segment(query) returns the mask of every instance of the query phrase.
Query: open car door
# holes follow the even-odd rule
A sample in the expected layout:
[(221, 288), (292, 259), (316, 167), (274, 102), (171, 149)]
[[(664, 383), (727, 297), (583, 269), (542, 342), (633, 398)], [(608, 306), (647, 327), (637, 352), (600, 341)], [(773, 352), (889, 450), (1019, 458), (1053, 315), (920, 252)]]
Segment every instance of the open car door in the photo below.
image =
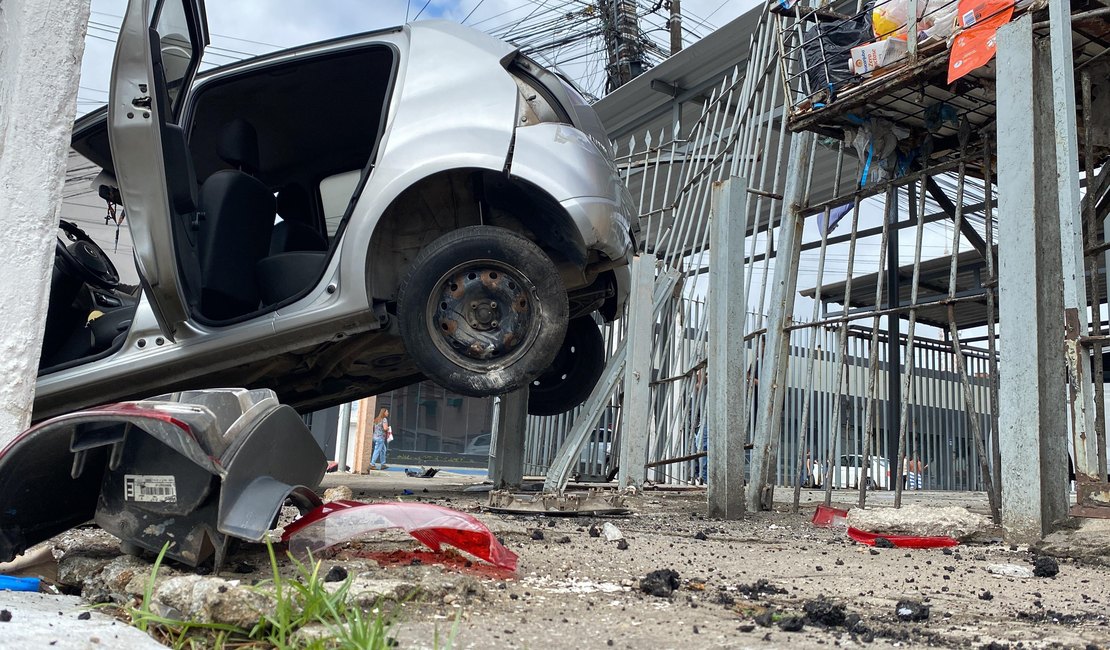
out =
[(183, 101), (209, 39), (202, 0), (129, 0), (117, 44), (111, 76), (108, 122), (112, 159), (132, 235), (138, 273), (156, 317), (165, 335), (172, 340), (181, 323), (187, 319), (189, 302), (198, 295), (199, 275), (196, 244), (198, 227), (197, 186), (182, 128), (177, 124)]

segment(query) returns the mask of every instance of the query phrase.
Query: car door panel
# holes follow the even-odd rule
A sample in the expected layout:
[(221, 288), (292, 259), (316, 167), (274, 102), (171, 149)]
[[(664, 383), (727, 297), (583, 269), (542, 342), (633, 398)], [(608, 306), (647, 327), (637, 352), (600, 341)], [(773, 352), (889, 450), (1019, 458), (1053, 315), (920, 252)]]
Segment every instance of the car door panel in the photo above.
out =
[(134, 244), (138, 272), (150, 305), (165, 335), (172, 340), (188, 316), (188, 306), (198, 282), (199, 267), (196, 262), (195, 223), (199, 217), (196, 206), (196, 185), (182, 131), (174, 121), (208, 39), (202, 2), (198, 0), (130, 0), (117, 43), (111, 79), (108, 118), (113, 165), (125, 206)]

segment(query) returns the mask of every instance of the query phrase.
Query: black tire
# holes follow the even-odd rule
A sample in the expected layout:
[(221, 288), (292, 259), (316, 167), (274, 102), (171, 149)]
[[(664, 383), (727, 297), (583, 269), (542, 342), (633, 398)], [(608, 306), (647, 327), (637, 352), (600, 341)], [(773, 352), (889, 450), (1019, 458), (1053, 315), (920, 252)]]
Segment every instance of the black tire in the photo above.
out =
[(557, 353), (567, 330), (568, 312), (567, 295), (554, 263), (536, 244), (509, 230), (488, 226), (471, 226), (447, 233), (424, 248), (415, 259), (401, 287), (398, 302), (399, 327), (407, 351), (423, 374), (446, 389), (465, 395), (481, 397), (509, 392), (523, 387), (547, 369)]
[(605, 365), (604, 341), (599, 328), (590, 316), (570, 320), (564, 340), (548, 369), (530, 383), (529, 389), (528, 414), (544, 416), (563, 413), (586, 401), (602, 373)]

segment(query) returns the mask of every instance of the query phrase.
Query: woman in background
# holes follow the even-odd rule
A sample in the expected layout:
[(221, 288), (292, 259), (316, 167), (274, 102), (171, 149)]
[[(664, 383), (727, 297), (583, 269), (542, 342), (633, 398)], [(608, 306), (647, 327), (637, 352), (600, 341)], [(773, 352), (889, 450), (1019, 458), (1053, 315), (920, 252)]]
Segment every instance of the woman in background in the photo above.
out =
[(389, 409), (382, 407), (373, 421), (373, 432), (372, 436), (373, 446), (371, 460), (371, 467), (376, 465), (379, 470), (387, 468), (386, 461), (387, 446), (388, 442), (392, 437), (392, 432), (388, 421)]

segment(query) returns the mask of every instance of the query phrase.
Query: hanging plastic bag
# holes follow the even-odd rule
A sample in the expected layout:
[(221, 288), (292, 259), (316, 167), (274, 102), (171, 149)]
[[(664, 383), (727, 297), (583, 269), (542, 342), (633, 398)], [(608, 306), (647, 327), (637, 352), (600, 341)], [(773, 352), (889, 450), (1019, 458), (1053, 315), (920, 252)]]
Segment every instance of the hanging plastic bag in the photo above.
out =
[(816, 22), (804, 35), (801, 46), (812, 96), (820, 104), (834, 101), (838, 90), (847, 83), (853, 81), (855, 76), (851, 68), (851, 53), (852, 49), (871, 40), (871, 14), (865, 11), (848, 20), (831, 23)]
[(948, 84), (952, 83), (973, 71), (987, 64), (996, 54), (996, 37), (998, 28), (1011, 21), (1014, 11), (1014, 4), (1012, 0), (960, 0), (959, 5), (959, 23), (964, 29), (956, 36), (950, 52), (948, 74)]
[[(880, 40), (891, 38), (906, 40), (909, 26), (909, 5), (908, 0), (888, 0), (890, 1), (878, 4), (872, 9), (872, 26), (875, 37)], [(924, 0), (919, 0), (917, 9), (919, 26), (921, 30), (920, 22), (925, 15), (928, 3)]]
[[(956, 29), (957, 0), (918, 0), (917, 12), (918, 16), (917, 24), (918, 42), (933, 39), (944, 40)], [(872, 11), (872, 26), (875, 37), (879, 40), (894, 38), (905, 41), (909, 28), (909, 0), (890, 0), (875, 6)]]

